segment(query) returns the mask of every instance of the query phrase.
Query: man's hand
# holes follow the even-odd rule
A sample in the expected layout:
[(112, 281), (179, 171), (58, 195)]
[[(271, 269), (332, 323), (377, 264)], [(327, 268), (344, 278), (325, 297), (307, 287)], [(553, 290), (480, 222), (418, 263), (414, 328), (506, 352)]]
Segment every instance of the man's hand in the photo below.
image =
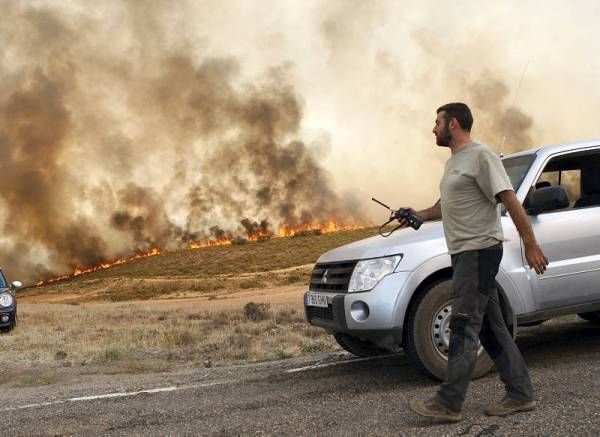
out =
[[(410, 213), (414, 214), (419, 217), (422, 222), (434, 220), (438, 220), (442, 218), (441, 211), (441, 202), (439, 198), (436, 203), (431, 207), (420, 211), (416, 211), (412, 208), (408, 207), (404, 208), (410, 210)], [(400, 227), (403, 228), (410, 226), (409, 225), (407, 220), (403, 218), (397, 219), (400, 224)]]
[(544, 254), (538, 245), (535, 242), (534, 244), (526, 245), (525, 248), (525, 256), (529, 266), (536, 271), (537, 274), (542, 274), (544, 273), (549, 262), (548, 258)]
[[(400, 228), (404, 228), (410, 226), (408, 221), (404, 218), (398, 218), (397, 220), (400, 225)], [(413, 214), (417, 215), (422, 221), (424, 221), (422, 215), (418, 213), (412, 208), (408, 207), (404, 207), (404, 209), (409, 210), (410, 213)]]

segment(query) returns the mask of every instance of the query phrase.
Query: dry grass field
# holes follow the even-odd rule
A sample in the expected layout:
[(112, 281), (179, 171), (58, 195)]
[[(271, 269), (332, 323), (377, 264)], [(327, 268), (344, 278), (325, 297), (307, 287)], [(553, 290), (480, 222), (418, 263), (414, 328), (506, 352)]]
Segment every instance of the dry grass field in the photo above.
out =
[(308, 325), (304, 318), (302, 299), (313, 263), (326, 250), (376, 234), (376, 229), (359, 230), (291, 238), (280, 238), (259, 242), (176, 252), (149, 257), (77, 277), (71, 280), (23, 290), (18, 294), (19, 324), (14, 331), (0, 336), (0, 384), (35, 385), (51, 383), (66, 374), (166, 371), (184, 367), (210, 366), (271, 360), (339, 349), (335, 341), (322, 330)]

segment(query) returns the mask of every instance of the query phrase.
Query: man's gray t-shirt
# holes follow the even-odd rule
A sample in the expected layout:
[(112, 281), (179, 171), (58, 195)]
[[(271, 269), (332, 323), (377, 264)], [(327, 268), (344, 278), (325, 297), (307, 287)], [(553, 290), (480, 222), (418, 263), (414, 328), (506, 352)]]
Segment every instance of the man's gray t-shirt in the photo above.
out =
[(446, 163), (443, 176), (440, 184), (442, 219), (447, 244), (450, 255), (467, 250), (485, 249), (503, 241), (503, 236), (497, 199), (496, 194), (506, 190), (514, 190), (500, 159), (489, 147), (472, 141), (451, 156)]

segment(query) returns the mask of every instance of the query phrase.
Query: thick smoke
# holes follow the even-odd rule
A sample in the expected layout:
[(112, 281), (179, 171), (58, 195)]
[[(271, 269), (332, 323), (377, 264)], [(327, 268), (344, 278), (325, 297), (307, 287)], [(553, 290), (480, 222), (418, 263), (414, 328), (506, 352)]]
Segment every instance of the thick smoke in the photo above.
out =
[[(510, 84), (497, 73), (488, 69), (484, 64), (466, 65), (455, 58), (462, 55), (462, 50), (468, 51), (473, 49), (467, 44), (457, 44), (454, 40), (442, 37), (425, 29), (417, 29), (412, 35), (418, 46), (426, 53), (433, 57), (441, 53), (451, 53), (450, 61), (444, 61), (443, 66), (440, 70), (443, 75), (443, 83), (447, 84), (444, 94), (447, 101), (441, 101), (441, 105), (450, 101), (463, 101), (469, 104), (475, 115), (474, 132), (475, 139), (486, 141), (491, 147), (498, 149), (504, 140), (503, 153), (510, 153), (528, 149), (534, 146), (532, 127), (534, 119), (516, 105), (518, 83)], [(488, 55), (484, 53), (469, 53), (466, 59), (473, 60), (480, 59), (485, 60)], [(432, 74), (429, 80), (434, 81), (439, 80), (438, 74)]]
[(270, 226), (267, 220), (263, 220), (259, 222), (248, 220), (250, 219), (242, 219), (241, 224), (244, 228), (249, 238), (256, 236), (260, 238), (267, 238), (271, 236)]
[[(67, 195), (75, 181), (71, 180), (60, 155), (72, 127), (70, 114), (65, 103), (68, 97), (68, 86), (63, 79), (51, 78), (41, 70), (35, 69), (0, 101), (0, 148), (3, 182), (0, 194), (4, 201), (5, 208), (4, 234), (20, 246), (27, 245), (24, 253), (12, 254), (15, 261), (19, 255), (26, 262), (31, 251), (30, 242), (41, 243), (50, 254), (50, 264), (61, 263), (68, 265), (94, 265), (103, 259), (106, 246), (102, 238), (98, 236), (94, 225), (76, 211)], [(28, 268), (45, 271), (52, 266), (30, 266)]]
[[(156, 246), (173, 249), (209, 239), (247, 239), (251, 233), (277, 233), (279, 226), (334, 220), (365, 223), (357, 210), (374, 222), (386, 219), (386, 212), (369, 200), (372, 195), (395, 206), (429, 207), (439, 196), (439, 180), (449, 151), (436, 146), (431, 132), (437, 106), (452, 101), (467, 101), (475, 114), (473, 137), (498, 150), (505, 136), (504, 154), (541, 145), (598, 137), (596, 115), (600, 110), (599, 59), (588, 55), (598, 44), (595, 30), (598, 5), (557, 2), (550, 8), (513, 0), (476, 7), (468, 2), (327, 0), (282, 1), (105, 1), (101, 2), (4, 1), (0, 26), (0, 148), (3, 181), (0, 193), (0, 262), (11, 278), (35, 279)], [(557, 40), (556, 29), (565, 30)], [(525, 66), (529, 66), (519, 88)]]
[(159, 247), (170, 249), (185, 247), (195, 241), (273, 234), (278, 223), (289, 225), (324, 223), (333, 218), (347, 224), (362, 219), (350, 212), (329, 185), (328, 176), (318, 164), (310, 148), (300, 139), (303, 105), (289, 79), (289, 67), (272, 67), (252, 80), (242, 77), (240, 63), (234, 58), (192, 54), (186, 37), (168, 30), (160, 23), (168, 9), (155, 2), (150, 9), (138, 2), (131, 2), (118, 14), (128, 31), (116, 33), (113, 47), (106, 37), (105, 23), (52, 8), (36, 8), (10, 2), (4, 11), (0, 34), (7, 51), (0, 68), (4, 80), (0, 86), (0, 148), (2, 167), (3, 242), (0, 257), (12, 277), (34, 280), (52, 272), (61, 273), (78, 266), (91, 266), (127, 253)]
[(484, 116), (477, 121), (477, 129), (498, 141), (494, 146), (500, 146), (504, 140), (503, 153), (510, 153), (528, 149), (534, 146), (531, 129), (533, 125), (533, 118), (510, 103), (510, 91), (507, 85), (492, 75), (487, 74), (485, 78), (475, 81), (470, 88), (470, 101)]

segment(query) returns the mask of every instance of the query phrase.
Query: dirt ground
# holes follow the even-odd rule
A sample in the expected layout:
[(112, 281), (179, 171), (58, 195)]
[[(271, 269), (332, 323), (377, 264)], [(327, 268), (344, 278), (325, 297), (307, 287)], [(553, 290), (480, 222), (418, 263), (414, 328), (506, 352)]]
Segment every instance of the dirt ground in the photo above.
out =
[(19, 322), (17, 327), (8, 334), (0, 335), (0, 386), (37, 386), (50, 384), (68, 377), (85, 374), (148, 373), (186, 369), (261, 362), (340, 350), (334, 339), (323, 330), (305, 322), (303, 297), (307, 285), (283, 285), (251, 289), (221, 290), (217, 293), (206, 294), (189, 292), (187, 297), (168, 295), (157, 299), (124, 301), (88, 300), (80, 293), (31, 294), (19, 297)]

